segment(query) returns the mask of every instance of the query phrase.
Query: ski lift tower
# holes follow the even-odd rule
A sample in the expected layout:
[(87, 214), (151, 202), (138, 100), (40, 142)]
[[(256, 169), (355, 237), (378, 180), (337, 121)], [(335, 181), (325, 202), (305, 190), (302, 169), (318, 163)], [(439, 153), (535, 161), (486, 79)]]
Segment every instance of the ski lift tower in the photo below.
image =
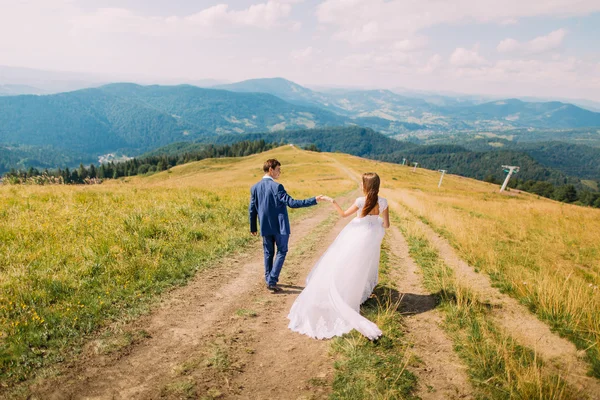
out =
[(515, 173), (519, 172), (520, 167), (516, 166), (501, 165), (504, 169), (504, 172), (507, 172), (508, 174), (500, 190), (500, 193), (504, 191), (512, 174)]
[(419, 163), (417, 162), (413, 162), (414, 168), (413, 167), (413, 172), (415, 172), (417, 167)]
[(447, 171), (445, 170), (439, 170), (437, 171), (441, 172), (441, 176), (439, 181), (438, 188), (441, 187), (442, 181), (444, 176)]

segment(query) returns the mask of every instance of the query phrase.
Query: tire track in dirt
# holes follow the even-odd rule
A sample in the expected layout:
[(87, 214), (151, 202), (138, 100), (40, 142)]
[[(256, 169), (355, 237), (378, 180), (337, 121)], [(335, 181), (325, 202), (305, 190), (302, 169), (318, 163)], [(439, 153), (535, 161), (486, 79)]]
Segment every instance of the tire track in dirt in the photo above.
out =
[(419, 268), (409, 255), (409, 250), (407, 242), (397, 227), (392, 226), (389, 230), (390, 234), (389, 241), (391, 260), (397, 267), (392, 269), (392, 278), (396, 283), (401, 296), (401, 310), (404, 316), (403, 324), (406, 328), (406, 337), (412, 345), (412, 352), (423, 362), (410, 370), (418, 376), (418, 389), (416, 395), (424, 400), (449, 399), (474, 399), (473, 392), (466, 372), (466, 368), (454, 351), (452, 342), (446, 335), (441, 327), (442, 317), (436, 309), (437, 299), (424, 288)]
[[(425, 234), (428, 241), (432, 244), (446, 264), (453, 269), (457, 281), (467, 286), (484, 299), (495, 306), (491, 308), (492, 320), (519, 343), (532, 349), (546, 361), (545, 365), (561, 376), (576, 389), (588, 395), (590, 399), (600, 399), (600, 381), (587, 375), (589, 367), (582, 359), (574, 344), (551, 331), (549, 326), (541, 321), (524, 306), (515, 299), (493, 287), (487, 275), (478, 273), (455, 253), (454, 249), (445, 238), (441, 237), (430, 227), (417, 219), (416, 224)], [(397, 207), (406, 208), (398, 203), (394, 202)]]
[[(200, 346), (219, 328), (219, 323), (230, 319), (239, 305), (246, 302), (248, 294), (256, 290), (266, 291), (263, 279), (262, 246), (258, 243), (246, 252), (223, 259), (213, 268), (198, 273), (186, 286), (174, 289), (151, 314), (140, 318), (127, 326), (125, 330), (135, 332), (143, 329), (150, 337), (128, 348), (109, 355), (96, 355), (93, 341), (85, 348), (83, 356), (68, 366), (65, 375), (35, 383), (30, 388), (32, 398), (51, 399), (118, 399), (157, 398), (161, 396), (158, 383)], [(320, 204), (318, 209), (302, 220), (293, 224), (288, 257), (293, 254), (296, 244), (311, 234), (312, 228), (328, 218), (331, 212), (329, 208)]]

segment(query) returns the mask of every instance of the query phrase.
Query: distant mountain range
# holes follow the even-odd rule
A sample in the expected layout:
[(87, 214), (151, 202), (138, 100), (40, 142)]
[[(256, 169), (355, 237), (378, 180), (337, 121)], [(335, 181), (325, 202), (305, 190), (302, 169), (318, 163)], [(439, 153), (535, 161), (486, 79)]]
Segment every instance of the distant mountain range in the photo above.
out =
[(560, 102), (546, 102), (532, 103), (514, 99), (494, 101), (480, 104), (476, 101), (440, 96), (427, 95), (422, 98), (405, 96), (388, 90), (366, 90), (358, 91), (336, 90), (325, 92), (316, 92), (281, 78), (250, 80), (227, 85), (221, 85), (217, 88), (239, 92), (253, 92), (270, 93), (292, 103), (316, 106), (356, 120), (357, 124), (377, 129), (387, 134), (391, 134), (419, 129), (453, 131), (480, 129), (502, 130), (514, 128), (561, 129), (600, 126), (600, 113), (587, 110), (573, 105)]
[(0, 96), (11, 96), (29, 94), (40, 95), (45, 94), (49, 94), (48, 91), (31, 86), (27, 85), (15, 84), (0, 84)]
[[(534, 103), (511, 99), (480, 103), (480, 99), (454, 99), (450, 97), (429, 95), (422, 98), (411, 97), (386, 90), (346, 90), (340, 89), (318, 92), (280, 78), (252, 80), (206, 88), (189, 85), (167, 86), (145, 86), (129, 83), (120, 83), (56, 94), (16, 95), (0, 96), (0, 172), (13, 166), (52, 166), (58, 159), (70, 163), (93, 161), (106, 154), (135, 156), (172, 142), (205, 140), (216, 141), (220, 136), (340, 126), (345, 127), (358, 126), (370, 128), (390, 136), (398, 137), (404, 135), (417, 140), (423, 135), (434, 137), (440, 145), (470, 134), (491, 132), (504, 138), (516, 131), (523, 135), (535, 136), (537, 130), (552, 129), (553, 134), (544, 136), (544, 140), (553, 139), (578, 129), (591, 144), (600, 129), (580, 127), (600, 127), (600, 114), (561, 102)], [(0, 90), (16, 93), (34, 89), (22, 86), (3, 84)], [(52, 157), (44, 157), (49, 150), (56, 154)]]
[(133, 84), (111, 84), (102, 87), (44, 96), (25, 95), (0, 97), (0, 144), (39, 146), (50, 146), (86, 154), (101, 154), (118, 151), (134, 155), (176, 141), (186, 140), (191, 141), (201, 137), (232, 133), (240, 133), (340, 125), (347, 123), (345, 118), (322, 109), (291, 104), (269, 94), (259, 93), (236, 93), (224, 90), (204, 89), (189, 85), (173, 86), (141, 86)]

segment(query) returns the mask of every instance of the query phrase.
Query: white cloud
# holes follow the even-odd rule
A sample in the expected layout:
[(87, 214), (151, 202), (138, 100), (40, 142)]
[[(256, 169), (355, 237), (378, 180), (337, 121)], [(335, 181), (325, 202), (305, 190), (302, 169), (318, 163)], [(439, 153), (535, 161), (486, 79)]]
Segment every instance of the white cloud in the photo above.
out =
[(510, 38), (508, 38), (503, 40), (499, 43), (497, 47), (497, 51), (502, 52), (511, 52), (517, 50), (521, 45), (517, 40)]
[(384, 40), (394, 41), (400, 36), (405, 38), (425, 28), (444, 23), (449, 24), (471, 22), (489, 22), (501, 24), (512, 24), (517, 22), (519, 18), (534, 16), (566, 16), (587, 15), (600, 10), (600, 3), (596, 0), (582, 0), (575, 2), (569, 0), (537, 1), (505, 0), (501, 2), (494, 0), (459, 0), (453, 1), (423, 0), (419, 1), (393, 0), (325, 0), (317, 8), (318, 21), (335, 29), (334, 38), (356, 44)]
[(435, 71), (439, 68), (441, 64), (442, 58), (439, 54), (433, 54), (435, 55), (431, 56), (425, 65), (419, 69), (419, 72), (427, 74), (431, 73)]
[(505, 39), (500, 42), (497, 47), (497, 51), (505, 53), (514, 52), (518, 51), (532, 54), (537, 53), (541, 53), (556, 49), (561, 45), (567, 33), (566, 29), (558, 29), (544, 36), (537, 37), (527, 42), (522, 43), (514, 39), (510, 38)]
[(290, 54), (291, 58), (297, 60), (305, 60), (311, 58), (312, 55), (316, 53), (312, 46), (310, 46), (304, 49), (292, 51)]
[(559, 29), (552, 32), (545, 36), (536, 37), (536, 38), (527, 43), (527, 49), (531, 52), (535, 53), (539, 53), (554, 49), (560, 46), (567, 32), (565, 29)]
[(478, 54), (477, 50), (470, 50), (463, 48), (456, 48), (450, 57), (450, 62), (453, 66), (460, 67), (471, 67), (483, 65), (487, 63), (486, 59)]
[(395, 42), (393, 46), (395, 49), (406, 52), (410, 52), (425, 49), (428, 43), (428, 38), (423, 36), (419, 36), (413, 38), (400, 40)]
[(598, 75), (597, 65), (580, 60), (573, 57), (569, 57), (559, 60), (546, 61), (529, 59), (506, 59), (500, 60), (495, 63), (472, 68), (459, 68), (455, 70), (445, 71), (451, 79), (461, 80), (465, 82), (477, 82), (482, 85), (495, 86), (505, 93), (512, 91), (513, 95), (548, 95), (554, 91), (555, 95), (559, 90), (571, 96), (577, 96), (577, 92), (590, 92), (600, 90), (600, 80), (597, 79)]
[(371, 70), (381, 72), (397, 71), (399, 69), (403, 69), (410, 66), (415, 66), (417, 62), (416, 58), (410, 54), (396, 51), (382, 51), (380, 52), (356, 53), (342, 58), (338, 63), (339, 67), (355, 70)]
[(160, 17), (138, 15), (127, 9), (119, 8), (102, 8), (90, 13), (80, 12), (70, 18), (73, 36), (90, 31), (116, 33), (128, 33), (137, 35), (158, 36), (196, 36), (211, 37), (220, 36), (226, 33), (231, 33), (234, 29), (242, 27), (264, 30), (276, 28), (286, 25), (291, 29), (299, 29), (299, 23), (288, 20), (292, 6), (289, 2), (284, 2), (276, 0), (270, 0), (264, 3), (254, 4), (245, 9), (237, 10), (232, 9), (226, 4), (218, 4), (189, 15), (181, 17), (175, 16)]
[(258, 28), (269, 28), (277, 26), (282, 20), (290, 14), (291, 8), (290, 4), (277, 1), (268, 1), (267, 3), (255, 4), (244, 10), (229, 10), (229, 6), (225, 4), (220, 4), (201, 11), (201, 12), (191, 15), (185, 18), (188, 21), (203, 26), (215, 26), (223, 23), (238, 26), (246, 26)]

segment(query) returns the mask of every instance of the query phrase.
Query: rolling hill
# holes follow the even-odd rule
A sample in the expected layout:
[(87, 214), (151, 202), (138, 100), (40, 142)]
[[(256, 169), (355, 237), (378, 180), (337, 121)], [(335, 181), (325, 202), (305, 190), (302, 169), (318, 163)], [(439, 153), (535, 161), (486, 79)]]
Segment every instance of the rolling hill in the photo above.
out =
[[(516, 145), (506, 149), (492, 148), (480, 151), (474, 151), (462, 146), (452, 145), (421, 145), (393, 139), (367, 128), (347, 127), (274, 132), (270, 133), (258, 133), (243, 135), (223, 135), (216, 138), (207, 138), (200, 142), (220, 145), (236, 143), (241, 140), (255, 141), (262, 140), (272, 143), (292, 143), (301, 147), (312, 145), (323, 151), (345, 153), (368, 158), (397, 163), (402, 163), (404, 158), (408, 162), (419, 162), (420, 166), (432, 170), (445, 169), (455, 174), (482, 180), (487, 179), (501, 180), (505, 177), (500, 166), (506, 164), (522, 166), (517, 179), (549, 182), (554, 185), (575, 184), (580, 190), (584, 188), (581, 179), (600, 180), (600, 170), (591, 167), (590, 162), (595, 156), (600, 158), (600, 150), (584, 146), (576, 147), (559, 144), (530, 144), (522, 148)], [(570, 146), (572, 153), (582, 156), (569, 158), (570, 163), (562, 162), (553, 163), (549, 160), (563, 159), (562, 153), (568, 149), (564, 146)], [(191, 151), (197, 144), (179, 145), (177, 152), (182, 153)], [(163, 150), (157, 149), (152, 154), (171, 154), (173, 147), (169, 146)]]
[(64, 150), (96, 155), (118, 151), (135, 155), (172, 142), (229, 133), (238, 133), (345, 124), (344, 118), (324, 110), (290, 104), (272, 95), (261, 93), (235, 93), (223, 90), (205, 89), (187, 85), (177, 86), (141, 86), (133, 84), (110, 84), (102, 87), (44, 96), (13, 96), (0, 98), (0, 143), (18, 145), (41, 146), (49, 145)]

